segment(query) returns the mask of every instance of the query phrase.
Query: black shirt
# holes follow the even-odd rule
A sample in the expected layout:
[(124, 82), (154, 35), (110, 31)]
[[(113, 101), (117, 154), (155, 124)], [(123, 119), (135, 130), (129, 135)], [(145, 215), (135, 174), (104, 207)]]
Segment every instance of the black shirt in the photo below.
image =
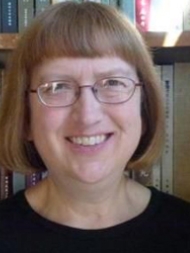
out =
[(123, 223), (109, 228), (89, 230), (73, 228), (52, 222), (40, 216), (31, 208), (26, 199), (23, 190), (10, 198), (5, 200), (0, 203), (0, 253), (75, 253), (153, 253), (190, 253), (190, 204), (177, 198), (158, 191), (154, 188), (150, 188), (152, 195), (149, 204), (143, 213), (129, 221)]

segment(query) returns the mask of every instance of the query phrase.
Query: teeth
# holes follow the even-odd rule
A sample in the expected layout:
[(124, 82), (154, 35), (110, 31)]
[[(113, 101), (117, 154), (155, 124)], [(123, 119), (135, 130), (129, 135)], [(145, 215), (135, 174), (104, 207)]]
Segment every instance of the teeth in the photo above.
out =
[(99, 144), (105, 141), (106, 137), (105, 135), (97, 135), (99, 136), (83, 137), (71, 137), (70, 140), (74, 143), (81, 145), (87, 146), (91, 146)]

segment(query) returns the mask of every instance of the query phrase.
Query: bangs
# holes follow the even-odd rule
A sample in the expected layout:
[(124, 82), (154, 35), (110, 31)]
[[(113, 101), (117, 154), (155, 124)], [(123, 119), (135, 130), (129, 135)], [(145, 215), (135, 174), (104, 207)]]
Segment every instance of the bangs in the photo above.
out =
[[(100, 57), (106, 55), (116, 55), (126, 60), (132, 64), (135, 64), (134, 47), (133, 49), (134, 41), (134, 32), (131, 24), (127, 22), (128, 26), (122, 21), (123, 17), (121, 18), (118, 13), (115, 14), (116, 10), (108, 8), (106, 6), (86, 2), (82, 4), (78, 4), (74, 2), (67, 2), (63, 3), (57, 4), (51, 8), (51, 11), (48, 10), (43, 13), (36, 19), (32, 26), (28, 31), (29, 36), (25, 35), (28, 41), (25, 45), (28, 45), (26, 57), (26, 64), (30, 70), (36, 65), (40, 63), (46, 58), (63, 57)], [(118, 18), (112, 22), (113, 14)]]

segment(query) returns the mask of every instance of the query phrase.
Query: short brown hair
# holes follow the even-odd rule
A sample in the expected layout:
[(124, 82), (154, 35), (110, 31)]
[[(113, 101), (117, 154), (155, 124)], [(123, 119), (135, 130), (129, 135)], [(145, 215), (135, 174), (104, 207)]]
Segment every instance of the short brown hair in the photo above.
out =
[(51, 6), (39, 16), (35, 18), (32, 24), (23, 35), (13, 53), (7, 68), (7, 73), (0, 110), (0, 164), (7, 168), (24, 172), (34, 169), (41, 170), (45, 168), (33, 144), (26, 139), (30, 123), (30, 111), (27, 93), (31, 80), (31, 75), (35, 67), (46, 59), (57, 57), (100, 57), (108, 55), (116, 55), (130, 63), (136, 68), (140, 81), (144, 83), (142, 95), (142, 118), (145, 130), (142, 136), (138, 147), (133, 156), (128, 163), (126, 169), (132, 169), (149, 167), (157, 158), (160, 153), (163, 140), (163, 128), (164, 120), (160, 84), (157, 78), (150, 54), (141, 36), (128, 19), (112, 7), (92, 2), (86, 2), (79, 4), (75, 2), (64, 2)]

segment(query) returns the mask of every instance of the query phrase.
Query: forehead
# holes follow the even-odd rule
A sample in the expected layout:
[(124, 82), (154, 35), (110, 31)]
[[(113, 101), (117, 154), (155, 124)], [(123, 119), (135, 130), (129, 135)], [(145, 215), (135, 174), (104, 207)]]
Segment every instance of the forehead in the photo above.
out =
[(117, 75), (118, 76), (136, 77), (136, 71), (134, 67), (129, 63), (121, 59), (122, 58), (111, 56), (113, 57), (104, 56), (106, 57), (86, 58), (67, 58), (65, 57), (53, 59), (49, 59), (45, 61), (41, 64), (36, 67), (33, 72), (33, 79), (37, 79), (41, 82), (54, 80), (68, 77), (69, 78), (75, 78), (79, 79), (86, 78), (98, 78)]

